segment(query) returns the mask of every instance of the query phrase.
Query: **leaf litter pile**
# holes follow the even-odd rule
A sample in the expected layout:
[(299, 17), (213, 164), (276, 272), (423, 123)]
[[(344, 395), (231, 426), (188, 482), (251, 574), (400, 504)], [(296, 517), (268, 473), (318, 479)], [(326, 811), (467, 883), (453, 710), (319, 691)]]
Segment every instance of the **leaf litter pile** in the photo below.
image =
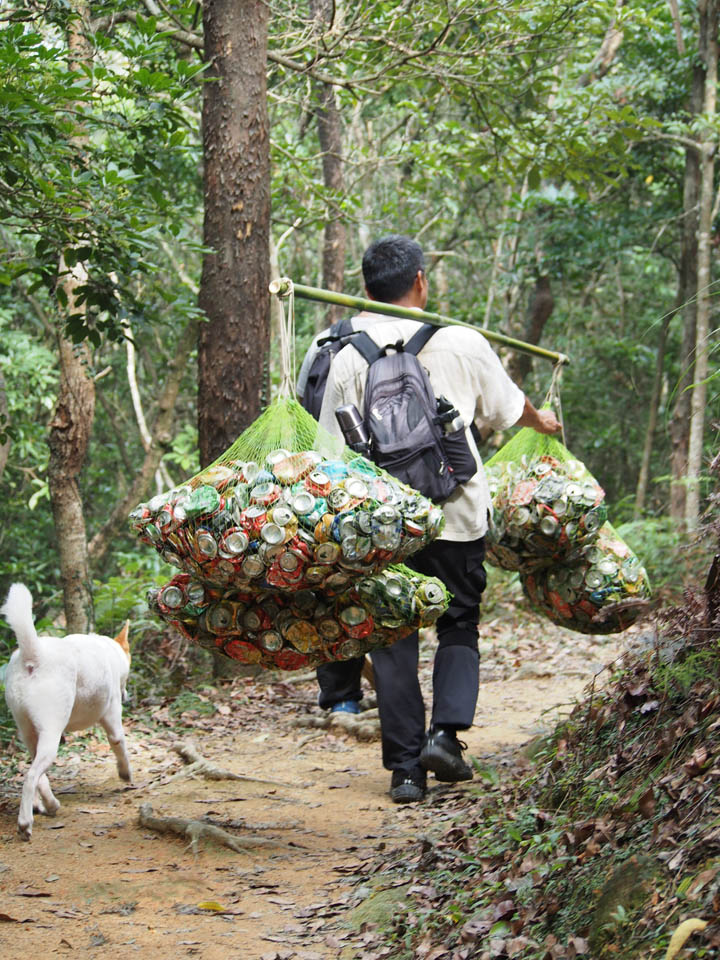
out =
[[(659, 615), (647, 648), (628, 652), (616, 663), (610, 681), (599, 691), (593, 683), (582, 700), (549, 736), (535, 739), (524, 752), (496, 757), (492, 766), (478, 766), (475, 785), (463, 791), (449, 789), (422, 812), (426, 835), (415, 844), (387, 851), (379, 864), (378, 887), (406, 884), (406, 897), (389, 927), (367, 926), (358, 960), (405, 957), (420, 960), (457, 960), (509, 958), (532, 960), (630, 958), (720, 957), (720, 747), (720, 552), (702, 589), (686, 590), (683, 604)], [(717, 540), (720, 520), (704, 531)]]

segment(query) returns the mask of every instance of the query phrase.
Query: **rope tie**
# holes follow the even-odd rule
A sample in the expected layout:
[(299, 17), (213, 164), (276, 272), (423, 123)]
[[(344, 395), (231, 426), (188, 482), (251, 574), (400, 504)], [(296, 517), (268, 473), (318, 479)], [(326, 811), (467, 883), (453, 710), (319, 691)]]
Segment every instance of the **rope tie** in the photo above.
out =
[(555, 411), (561, 426), (562, 445), (566, 446), (565, 430), (560, 393), (560, 382), (563, 370), (564, 362), (563, 359), (554, 365), (551, 383), (542, 406), (549, 406)]
[(282, 297), (276, 297), (280, 306), (281, 315), (279, 324), (281, 379), (279, 387), (279, 396), (296, 399), (295, 378), (295, 305), (294, 286), (292, 281), (288, 281), (289, 285), (287, 315), (284, 308)]

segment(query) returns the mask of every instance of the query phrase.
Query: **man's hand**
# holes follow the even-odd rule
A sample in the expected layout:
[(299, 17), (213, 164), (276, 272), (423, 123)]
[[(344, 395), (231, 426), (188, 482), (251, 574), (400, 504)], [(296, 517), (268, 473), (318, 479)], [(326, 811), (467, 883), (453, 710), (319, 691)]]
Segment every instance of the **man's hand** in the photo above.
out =
[(562, 426), (553, 412), (549, 409), (537, 410), (526, 396), (523, 412), (516, 425), (524, 427), (529, 427), (542, 434), (554, 434), (562, 430)]
[(562, 430), (562, 426), (552, 411), (548, 409), (544, 409), (537, 412), (539, 422), (533, 426), (536, 431), (542, 434), (554, 434)]

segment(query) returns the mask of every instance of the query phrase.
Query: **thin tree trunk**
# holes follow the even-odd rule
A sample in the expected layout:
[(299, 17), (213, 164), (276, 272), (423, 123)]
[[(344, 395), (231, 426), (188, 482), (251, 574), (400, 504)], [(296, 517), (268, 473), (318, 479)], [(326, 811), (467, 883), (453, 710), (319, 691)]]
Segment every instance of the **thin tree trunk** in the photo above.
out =
[(268, 6), (259, 0), (206, 0), (203, 6), (204, 54), (209, 67), (203, 87), (204, 206), (204, 242), (212, 251), (204, 257), (199, 302), (209, 321), (200, 325), (198, 349), (198, 422), (201, 465), (205, 465), (217, 458), (260, 413), (263, 373), (269, 350), (269, 292), (270, 159), (266, 88), (266, 67)]
[[(318, 102), (316, 113), (319, 140), (322, 153), (323, 182), (328, 195), (329, 208), (323, 235), (322, 284), (326, 290), (343, 291), (346, 253), (346, 229), (344, 215), (335, 198), (343, 197), (345, 189), (343, 163), (343, 142), (342, 123), (334, 89), (331, 84), (316, 83), (316, 94)], [(311, 10), (319, 31), (330, 23), (334, 5), (332, 0), (311, 0)], [(342, 307), (330, 306), (325, 315), (324, 326), (332, 326), (344, 312)]]
[[(685, 510), (685, 519), (688, 529), (694, 529), (698, 523), (700, 508), (700, 479), (702, 463), (707, 385), (711, 298), (712, 217), (713, 211), (716, 138), (710, 130), (705, 130), (701, 138), (701, 182), (698, 239), (697, 317), (694, 370), (691, 403), (690, 432), (688, 444), (687, 488)], [(699, 4), (700, 20), (700, 48), (705, 67), (704, 117), (712, 124), (716, 111), (718, 68), (718, 0), (704, 0)]]
[[(94, 618), (85, 521), (79, 480), (84, 464), (94, 421), (95, 387), (90, 371), (90, 352), (86, 344), (75, 345), (58, 332), (58, 347), (60, 374), (60, 385), (48, 440), (50, 450), (48, 482), (58, 548), (67, 630), (72, 633), (89, 631), (94, 624)], [(68, 32), (68, 49), (71, 66), (91, 60), (91, 50), (80, 28), (88, 15), (87, 3), (75, 2), (74, 8), (77, 15)], [(69, 313), (79, 312), (85, 308), (76, 303), (75, 290), (84, 278), (84, 269), (78, 264), (71, 272), (61, 260), (59, 285), (63, 288)]]
[(645, 508), (649, 479), (651, 458), (657, 426), (659, 405), (662, 387), (662, 382), (667, 335), (672, 318), (674, 314), (668, 314), (663, 321), (660, 332), (657, 348), (655, 372), (649, 407), (649, 412), (644, 444), (637, 484), (634, 508), (634, 518), (639, 519), (642, 515)]
[(197, 338), (197, 322), (190, 321), (180, 337), (175, 354), (169, 362), (167, 376), (158, 400), (158, 411), (150, 433), (150, 441), (140, 470), (134, 474), (131, 486), (122, 501), (116, 505), (106, 522), (90, 541), (89, 554), (94, 564), (99, 565), (104, 559), (115, 536), (126, 525), (128, 513), (146, 497), (159, 464), (164, 454), (170, 449), (172, 442), (175, 405), (180, 387), (187, 365), (187, 361)]
[[(671, 446), (670, 517), (678, 523), (684, 523), (685, 514), (687, 461), (690, 419), (690, 387), (692, 379), (696, 333), (697, 290), (698, 208), (700, 189), (700, 164), (698, 152), (695, 148), (687, 148), (685, 155), (683, 194), (683, 218), (681, 256), (678, 283), (678, 299), (682, 305), (683, 330), (680, 361), (681, 376), (675, 388), (676, 399), (669, 427)], [(693, 71), (689, 112), (694, 118), (702, 111), (704, 86), (704, 69), (698, 64)]]
[(7, 462), (10, 448), (10, 440), (7, 431), (10, 425), (9, 410), (8, 406), (5, 380), (1, 370), (0, 373), (0, 480)]
[[(524, 327), (520, 332), (520, 339), (532, 344), (539, 344), (546, 323), (552, 313), (554, 306), (554, 299), (548, 276), (539, 276), (536, 280), (529, 297)], [(511, 352), (507, 364), (509, 374), (518, 385), (522, 386), (532, 366), (532, 359), (530, 355), (517, 352)]]

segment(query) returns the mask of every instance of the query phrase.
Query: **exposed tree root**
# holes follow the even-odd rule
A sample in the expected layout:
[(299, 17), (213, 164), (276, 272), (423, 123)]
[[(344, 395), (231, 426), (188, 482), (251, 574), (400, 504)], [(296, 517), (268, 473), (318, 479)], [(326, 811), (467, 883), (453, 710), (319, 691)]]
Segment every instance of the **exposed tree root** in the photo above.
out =
[(239, 774), (223, 769), (212, 764), (200, 754), (196, 746), (191, 741), (184, 741), (173, 745), (173, 749), (189, 766), (173, 775), (170, 780), (185, 776), (200, 776), (209, 780), (228, 780), (259, 783), (286, 787), (291, 785), (285, 782)]
[(171, 816), (163, 817), (154, 815), (150, 803), (142, 803), (139, 808), (139, 821), (142, 826), (155, 832), (176, 834), (187, 839), (189, 848), (196, 856), (199, 851), (199, 841), (210, 840), (238, 852), (243, 852), (258, 846), (269, 846), (285, 848), (286, 845), (272, 839), (256, 837), (245, 839), (235, 836), (216, 826), (199, 820)]
[(301, 716), (294, 719), (293, 724), (300, 727), (319, 728), (331, 731), (335, 730), (352, 735), (363, 742), (378, 739), (380, 735), (380, 723), (377, 709), (370, 709), (359, 714), (341, 713), (328, 713), (321, 716)]

